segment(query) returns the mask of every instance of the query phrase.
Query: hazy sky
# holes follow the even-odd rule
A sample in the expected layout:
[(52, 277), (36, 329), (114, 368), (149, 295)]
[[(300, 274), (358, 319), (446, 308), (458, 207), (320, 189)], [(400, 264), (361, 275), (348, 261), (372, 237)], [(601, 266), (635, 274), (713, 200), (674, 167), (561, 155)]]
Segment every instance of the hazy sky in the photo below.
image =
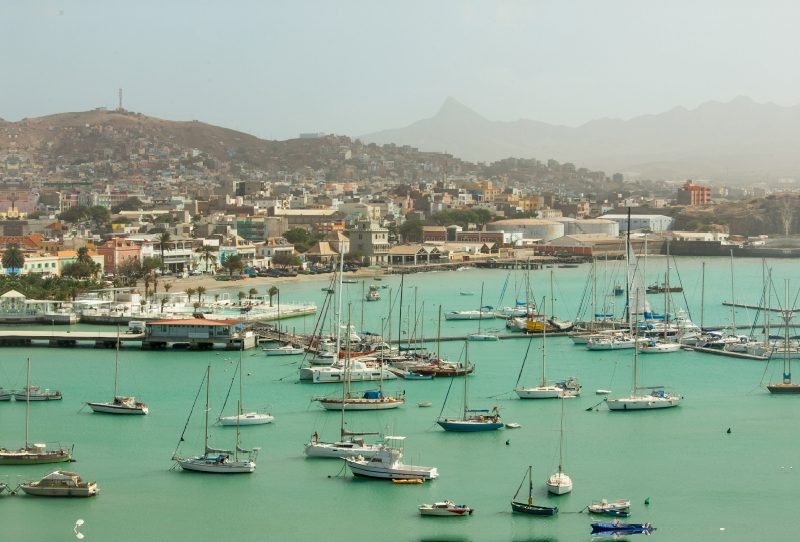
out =
[(708, 100), (728, 101), (739, 94), (790, 106), (800, 102), (799, 2), (603, 1), (570, 2), (480, 1), (224, 1), (4, 1), (0, 2), (0, 47), (3, 52), (3, 74), (0, 78), (0, 116), (8, 120), (116, 105), (118, 88), (123, 87), (125, 108), (175, 120), (197, 119), (246, 131), (268, 138), (283, 139), (314, 131), (353, 135), (402, 126), (433, 115), (449, 95), (492, 120), (532, 119), (575, 126), (592, 119), (658, 113), (679, 105), (692, 108)]

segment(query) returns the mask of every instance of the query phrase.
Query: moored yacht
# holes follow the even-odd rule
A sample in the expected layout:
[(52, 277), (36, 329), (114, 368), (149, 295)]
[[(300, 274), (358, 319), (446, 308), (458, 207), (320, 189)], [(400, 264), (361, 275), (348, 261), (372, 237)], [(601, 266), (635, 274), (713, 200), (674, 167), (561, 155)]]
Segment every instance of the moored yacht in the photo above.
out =
[(386, 436), (377, 453), (369, 460), (362, 458), (342, 457), (355, 476), (383, 479), (415, 479), (430, 480), (439, 476), (437, 468), (412, 465), (407, 465), (401, 462), (403, 455), (402, 445), (406, 437), (400, 436)]
[(38, 481), (32, 481), (20, 484), (20, 489), (27, 494), (39, 496), (58, 497), (90, 497), (96, 495), (99, 491), (96, 482), (85, 482), (77, 473), (66, 471), (56, 471), (47, 475)]
[(18, 391), (14, 394), (16, 401), (24, 401), (28, 400), (33, 401), (41, 401), (62, 400), (62, 395), (60, 391), (55, 391), (51, 392), (49, 389), (41, 390), (40, 386), (25, 386), (22, 391)]

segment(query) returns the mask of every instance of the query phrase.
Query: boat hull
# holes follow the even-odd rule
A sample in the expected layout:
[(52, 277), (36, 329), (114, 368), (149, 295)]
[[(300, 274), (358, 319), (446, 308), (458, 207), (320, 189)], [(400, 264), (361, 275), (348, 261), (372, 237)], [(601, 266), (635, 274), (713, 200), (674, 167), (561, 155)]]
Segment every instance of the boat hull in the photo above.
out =
[[(389, 380), (395, 379), (398, 377), (386, 369), (378, 370), (371, 370), (354, 371), (350, 372), (350, 382), (365, 381), (370, 381)], [(313, 383), (340, 383), (345, 379), (344, 370), (329, 371), (321, 370), (311, 370), (311, 379)], [(303, 376), (303, 369), (301, 369), (301, 379), (305, 379)]]
[(64, 488), (42, 487), (26, 484), (20, 484), (20, 489), (27, 494), (36, 496), (59, 497), (90, 497), (96, 495), (99, 491), (95, 484), (87, 488)]
[(182, 469), (191, 471), (207, 473), (222, 474), (234, 474), (253, 473), (256, 467), (254, 462), (250, 461), (237, 461), (225, 463), (218, 463), (212, 459), (208, 461), (201, 458), (194, 458), (192, 459), (176, 459), (176, 462), (180, 465)]
[(125, 415), (144, 415), (148, 414), (148, 407), (144, 406), (138, 407), (129, 407), (121, 405), (116, 405), (112, 403), (87, 403), (94, 412), (103, 413)]
[(375, 445), (357, 446), (359, 445), (348, 446), (344, 443), (308, 443), (305, 447), (304, 453), (309, 457), (340, 459), (344, 456), (361, 456), (365, 458), (371, 458), (379, 451), (380, 447)]
[(470, 341), (499, 341), (498, 337), (494, 335), (482, 334), (472, 334), (468, 337)]
[(646, 396), (644, 397), (632, 397), (628, 398), (607, 400), (606, 403), (610, 411), (624, 411), (651, 410), (669, 408), (678, 406), (682, 403), (682, 398), (655, 398)]
[(455, 420), (444, 420), (436, 422), (446, 431), (463, 432), (469, 432), (490, 431), (499, 429), (505, 426), (500, 422), (482, 422)]
[(532, 515), (552, 516), (558, 513), (558, 507), (542, 507), (520, 502), (512, 501), (511, 502), (512, 511)]
[(437, 517), (467, 517), (473, 513), (473, 509), (465, 507), (463, 508), (439, 508), (420, 506), (418, 508), (422, 516)]
[(547, 387), (525, 388), (516, 389), (515, 391), (520, 399), (544, 399), (568, 397), (572, 397), (580, 395), (579, 390), (558, 388), (553, 386), (545, 386)]
[(383, 466), (379, 463), (374, 466), (365, 461), (359, 461), (349, 458), (343, 458), (350, 468), (352, 473), (356, 476), (381, 479), (419, 479), (430, 480), (438, 477), (438, 470), (434, 467), (418, 467), (405, 465), (396, 467), (389, 467)]
[(51, 401), (62, 400), (62, 396), (60, 393), (56, 394), (40, 394), (31, 394), (29, 398), (26, 393), (18, 393), (14, 395), (16, 400), (17, 401), (24, 402), (28, 400), (32, 402), (37, 401)]
[[(398, 408), (403, 405), (405, 401), (397, 399), (391, 400), (382, 400), (378, 401), (359, 399), (352, 399), (345, 402), (344, 410), (349, 411), (366, 411), (385, 410)], [(342, 407), (342, 403), (341, 399), (325, 399), (318, 402), (327, 410), (341, 411)]]
[(64, 450), (63, 453), (34, 454), (30, 453), (0, 453), (0, 465), (28, 465), (47, 464), (67, 462), (71, 462), (71, 455)]
[(768, 392), (775, 394), (800, 394), (800, 384), (784, 384), (771, 384), (767, 386)]
[(494, 312), (484, 311), (479, 312), (477, 311), (466, 311), (460, 312), (445, 313), (445, 320), (471, 320), (494, 319), (495, 317)]
[(676, 352), (681, 349), (681, 345), (678, 343), (671, 343), (669, 344), (661, 344), (654, 346), (645, 346), (640, 349), (640, 354), (658, 354)]
[(224, 417), (219, 419), (220, 425), (227, 426), (233, 426), (237, 425), (237, 417), (238, 419), (238, 425), (242, 426), (247, 425), (261, 425), (270, 423), (274, 421), (274, 417), (267, 414), (257, 413), (246, 413), (236, 416)]
[(274, 349), (263, 349), (266, 356), (275, 356), (298, 355), (303, 354), (304, 350), (300, 348), (290, 348), (286, 349), (280, 348)]

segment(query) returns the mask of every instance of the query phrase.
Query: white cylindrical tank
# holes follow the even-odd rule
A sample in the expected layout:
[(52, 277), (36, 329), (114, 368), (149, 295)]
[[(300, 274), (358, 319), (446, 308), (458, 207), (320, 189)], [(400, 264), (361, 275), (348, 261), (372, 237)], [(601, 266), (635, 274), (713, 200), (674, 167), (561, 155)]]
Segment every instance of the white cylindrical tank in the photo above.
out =
[(551, 220), (530, 219), (509, 219), (497, 221), (487, 224), (487, 231), (495, 231), (514, 232), (521, 233), (525, 239), (540, 239), (546, 242), (563, 236), (565, 231), (564, 224)]

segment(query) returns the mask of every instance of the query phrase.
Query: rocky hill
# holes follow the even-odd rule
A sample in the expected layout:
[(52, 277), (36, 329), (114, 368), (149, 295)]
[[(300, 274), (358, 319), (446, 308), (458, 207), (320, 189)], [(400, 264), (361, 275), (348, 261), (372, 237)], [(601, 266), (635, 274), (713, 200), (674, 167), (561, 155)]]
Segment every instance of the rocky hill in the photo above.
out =
[(763, 234), (782, 236), (785, 232), (784, 219), (788, 221), (790, 235), (800, 235), (800, 194), (786, 192), (782, 193), (713, 205), (693, 206), (674, 210), (676, 221), (675, 229), (722, 231), (728, 231), (733, 234), (748, 236)]

